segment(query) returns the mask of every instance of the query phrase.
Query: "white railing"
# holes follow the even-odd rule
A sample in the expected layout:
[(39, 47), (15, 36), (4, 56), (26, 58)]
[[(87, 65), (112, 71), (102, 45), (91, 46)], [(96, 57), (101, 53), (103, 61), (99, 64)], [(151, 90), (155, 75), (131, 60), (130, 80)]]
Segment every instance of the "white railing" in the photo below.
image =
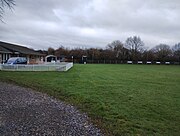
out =
[(66, 64), (66, 65), (65, 69), (66, 67), (65, 71), (68, 71), (72, 66), (73, 68), (73, 63), (70, 63)]
[(67, 71), (71, 68), (73, 67), (73, 63), (62, 63), (57, 64), (42, 64), (26, 65), (10, 65), (4, 64), (0, 65), (0, 70), (9, 71)]

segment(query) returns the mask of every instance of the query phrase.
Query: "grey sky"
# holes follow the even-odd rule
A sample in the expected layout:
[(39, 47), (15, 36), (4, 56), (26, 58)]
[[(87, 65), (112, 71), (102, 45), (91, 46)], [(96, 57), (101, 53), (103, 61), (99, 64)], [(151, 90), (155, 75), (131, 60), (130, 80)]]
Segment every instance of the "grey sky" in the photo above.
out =
[(72, 48), (77, 47), (100, 47), (104, 48), (108, 43), (114, 40), (119, 40), (123, 42), (130, 36), (139, 35), (144, 42), (146, 46), (151, 47), (161, 43), (172, 45), (176, 43), (180, 42), (180, 0), (16, 0), (16, 5), (13, 12), (6, 10), (4, 17), (5, 24), (0, 22), (0, 40), (21, 44), (37, 49), (46, 49), (49, 47), (57, 48), (61, 45)]

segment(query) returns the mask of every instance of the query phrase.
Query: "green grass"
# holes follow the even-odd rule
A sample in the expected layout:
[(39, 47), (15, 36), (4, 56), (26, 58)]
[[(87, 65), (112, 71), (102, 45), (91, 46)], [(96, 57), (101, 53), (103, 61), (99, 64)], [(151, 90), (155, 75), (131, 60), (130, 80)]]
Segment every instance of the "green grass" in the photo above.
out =
[(47, 93), (76, 106), (82, 111), (88, 113), (94, 123), (95, 123), (107, 133), (109, 132), (112, 135), (180, 135), (180, 66), (150, 65), (101, 65), (89, 64), (87, 65), (75, 65), (69, 72), (6, 72), (0, 71), (0, 81), (13, 82), (17, 84), (29, 87)]

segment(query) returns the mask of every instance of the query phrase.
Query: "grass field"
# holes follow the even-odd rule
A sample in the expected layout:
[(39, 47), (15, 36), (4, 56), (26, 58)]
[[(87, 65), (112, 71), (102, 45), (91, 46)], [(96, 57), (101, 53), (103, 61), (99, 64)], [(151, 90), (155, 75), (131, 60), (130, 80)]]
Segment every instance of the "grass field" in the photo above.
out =
[(118, 65), (88, 64), (86, 65), (75, 65), (69, 72), (6, 72), (0, 71), (0, 81), (13, 82), (17, 84), (33, 88), (39, 91), (45, 92), (67, 102), (75, 105), (82, 111), (88, 113), (94, 123), (95, 123), (107, 133), (109, 132), (112, 135), (180, 135), (180, 66), (150, 65)]

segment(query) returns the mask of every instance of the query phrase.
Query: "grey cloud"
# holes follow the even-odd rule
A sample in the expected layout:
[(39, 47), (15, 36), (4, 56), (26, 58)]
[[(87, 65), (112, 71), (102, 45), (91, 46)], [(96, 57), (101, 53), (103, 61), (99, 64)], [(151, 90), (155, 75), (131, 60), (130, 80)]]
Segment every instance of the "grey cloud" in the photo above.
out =
[(179, 41), (180, 37), (180, 0), (150, 0), (146, 1), (142, 0), (117, 0), (115, 1), (109, 0), (41, 0), (31, 1), (33, 0), (17, 0), (14, 12), (7, 11), (4, 17), (6, 24), (0, 23), (0, 40), (18, 43), (28, 45), (33, 48), (40, 49), (47, 49), (49, 46), (57, 48), (61, 44), (71, 47), (81, 46), (82, 47), (105, 47), (110, 41), (118, 39), (124, 42), (128, 36), (139, 35), (147, 46), (154, 46), (162, 42), (172, 45)]

